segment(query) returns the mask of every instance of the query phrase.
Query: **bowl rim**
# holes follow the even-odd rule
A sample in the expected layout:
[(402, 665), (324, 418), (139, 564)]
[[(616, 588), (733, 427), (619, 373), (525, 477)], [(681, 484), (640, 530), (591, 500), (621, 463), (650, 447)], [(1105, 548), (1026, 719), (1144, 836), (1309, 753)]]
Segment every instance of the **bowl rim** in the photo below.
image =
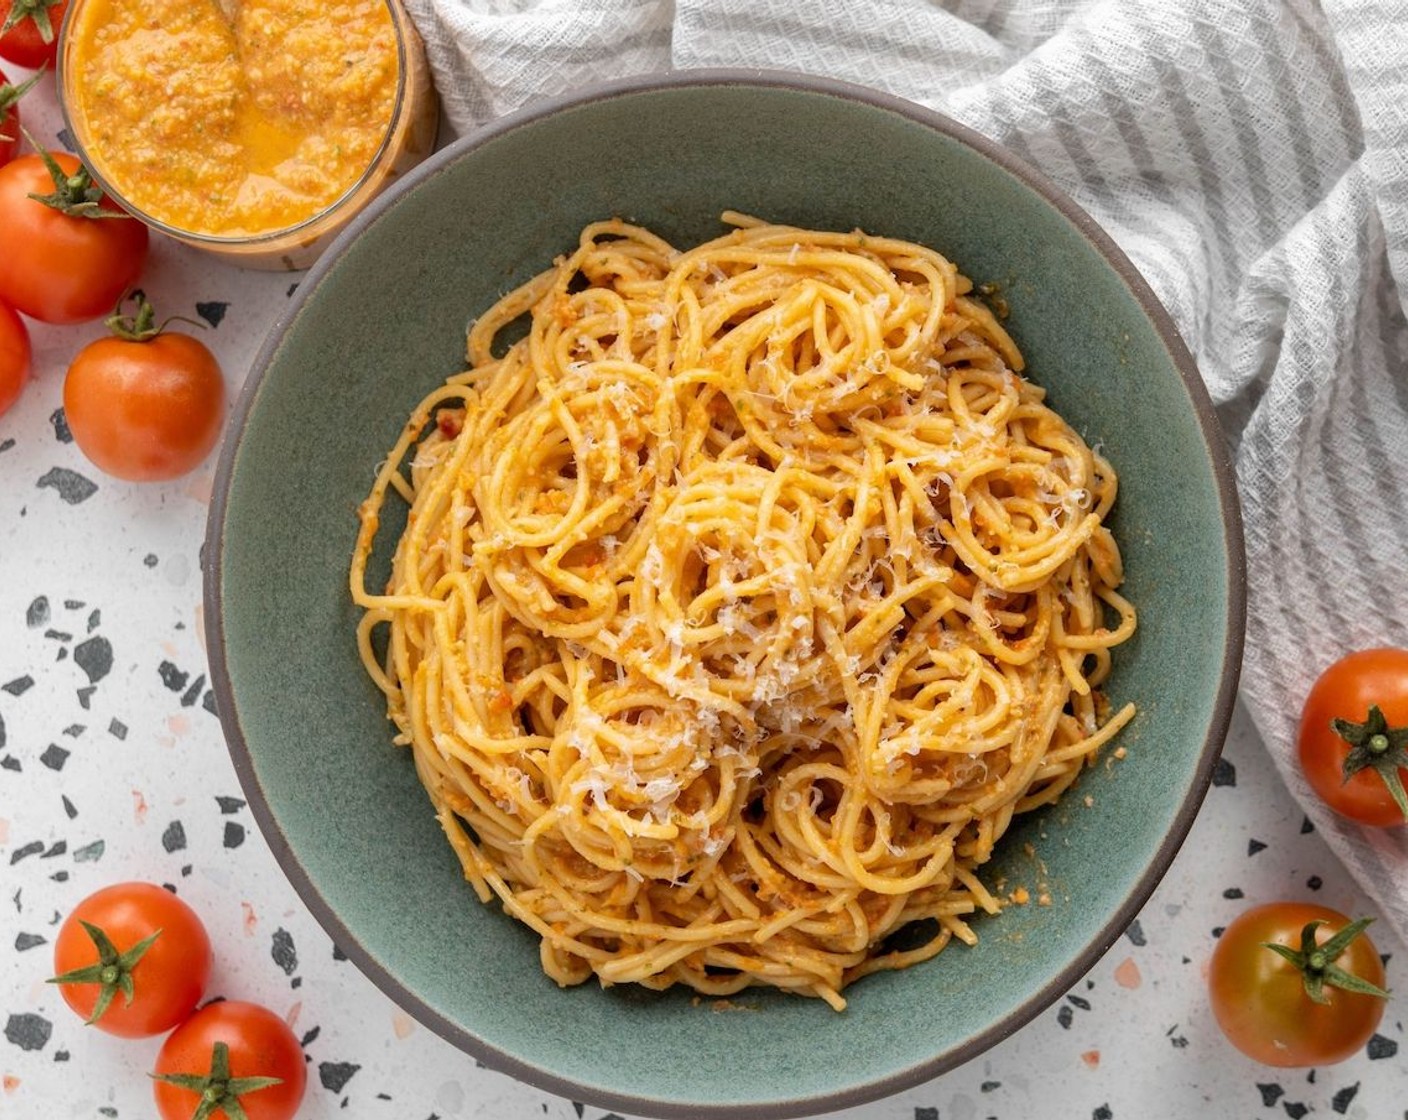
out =
[[(801, 72), (746, 68), (700, 68), (660, 71), (607, 81), (538, 101), (496, 119), (446, 145), (392, 185), (352, 219), (310, 270), (271, 326), (253, 362), (231, 418), (218, 463), (205, 534), (204, 602), (209, 666), (221, 726), (235, 770), (266, 843), (302, 901), (339, 949), (394, 1003), (459, 1050), (520, 1081), (564, 1097), (662, 1120), (782, 1120), (855, 1106), (898, 1093), (966, 1063), (1027, 1024), (1086, 974), (1117, 940), (1150, 897), (1180, 849), (1204, 801), (1232, 718), (1242, 663), (1246, 608), (1246, 565), (1241, 514), (1231, 450), (1222, 433), (1207, 388), (1168, 311), (1115, 240), (1049, 178), (991, 139), (927, 106), (864, 86)], [(578, 1082), (496, 1047), (430, 1007), (374, 959), (326, 900), (291, 847), (264, 794), (239, 720), (226, 656), (221, 594), (223, 539), (229, 493), (246, 425), (266, 374), (288, 328), (352, 241), (411, 191), (461, 157), (499, 137), (562, 111), (625, 96), (688, 88), (720, 86), (786, 90), (827, 96), (889, 111), (974, 149), (1037, 193), (1068, 220), (1121, 279), (1151, 323), (1180, 376), (1211, 463), (1224, 536), (1227, 602), (1219, 681), (1191, 788), (1149, 864), (1085, 948), (1003, 1019), (951, 1049), (903, 1069), (829, 1091), (765, 1102), (700, 1103), (642, 1096)]]

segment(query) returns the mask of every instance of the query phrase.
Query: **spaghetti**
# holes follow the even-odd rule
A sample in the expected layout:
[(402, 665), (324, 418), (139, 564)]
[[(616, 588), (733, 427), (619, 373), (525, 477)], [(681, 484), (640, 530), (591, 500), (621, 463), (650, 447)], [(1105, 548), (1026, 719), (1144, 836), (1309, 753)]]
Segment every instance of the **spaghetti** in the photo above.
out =
[[(574, 251), (493, 306), (468, 332), (468, 367), (419, 403), (361, 507), (350, 589), (362, 609), (358, 647), (470, 883), (540, 935), (542, 967), (560, 983), (683, 985), (716, 997), (760, 983), (846, 1005), (841, 990), (857, 977), (930, 959), (952, 939), (975, 943), (967, 916), (1002, 905), (976, 876), (1016, 814), (1056, 800), (1135, 711), (1111, 712), (1099, 689), (1136, 616), (1121, 595), (1121, 554), (1104, 522), (1116, 497), (1116, 475), (1021, 375), (1023, 356), (965, 278), (937, 252), (896, 239), (768, 225), (729, 212), (733, 232), (685, 252), (621, 220), (588, 225)], [(410, 505), (385, 593), (366, 591), (366, 567), (391, 490)], [(495, 342), (520, 317), (527, 336), (505, 347)], [(386, 626), (385, 656), (374, 652), (373, 631)], [(889, 935), (912, 928), (904, 949)]]

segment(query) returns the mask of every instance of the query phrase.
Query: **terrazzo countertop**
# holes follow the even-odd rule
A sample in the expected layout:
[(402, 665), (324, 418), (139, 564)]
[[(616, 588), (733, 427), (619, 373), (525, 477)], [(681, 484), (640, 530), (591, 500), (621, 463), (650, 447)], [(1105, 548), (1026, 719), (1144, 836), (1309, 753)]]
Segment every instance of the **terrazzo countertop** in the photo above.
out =
[[(301, 1118), (611, 1120), (614, 1114), (537, 1091), (478, 1065), (401, 1012), (341, 956), (282, 875), (251, 817), (224, 746), (208, 682), (201, 601), (201, 545), (215, 462), (176, 484), (138, 486), (111, 481), (89, 465), (70, 439), (61, 408), (62, 371), (79, 348), (103, 327), (34, 328), (36, 377), (17, 406), (0, 420), (0, 1115), (18, 1120), (152, 1117), (149, 1071), (160, 1043), (124, 1041), (84, 1028), (49, 984), (56, 928), (78, 900), (103, 885), (133, 877), (167, 884), (201, 913), (216, 945), (216, 962), (209, 994), (260, 1001), (285, 1017), (302, 1041), (312, 1075)], [(1247, 906), (1282, 898), (1314, 900), (1355, 915), (1372, 912), (1278, 780), (1253, 728), (1239, 714), (1205, 805), (1183, 850), (1139, 918), (1085, 978), (1023, 1029), (964, 1067), (908, 1092), (836, 1115), (858, 1120), (1020, 1120), (1027, 1117), (1113, 1118), (1343, 1116), (1364, 1120), (1408, 1120), (1408, 994), (1393, 997), (1377, 1034), (1362, 1052), (1339, 1066), (1286, 1072), (1254, 1064), (1224, 1042), (1209, 1012), (1204, 976), (1218, 930)], [(143, 285), (162, 315), (181, 314), (208, 324), (201, 336), (220, 358), (235, 396), (256, 348), (296, 287), (298, 276), (240, 272), (156, 239)], [(51, 80), (23, 106), (34, 135), (59, 143)], [(1377, 926), (1391, 986), (1408, 992), (1408, 950)]]

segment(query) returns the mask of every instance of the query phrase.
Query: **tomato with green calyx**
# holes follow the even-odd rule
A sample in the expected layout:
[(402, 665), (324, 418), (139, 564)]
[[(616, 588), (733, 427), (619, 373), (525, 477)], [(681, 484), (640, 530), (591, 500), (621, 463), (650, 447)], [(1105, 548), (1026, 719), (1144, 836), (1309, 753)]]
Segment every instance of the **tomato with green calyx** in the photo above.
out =
[(112, 476), (130, 481), (162, 481), (182, 476), (200, 465), (218, 441), (224, 420), (226, 395), (222, 372), (213, 354), (198, 339), (157, 326), (153, 308), (141, 292), (132, 295), (136, 307), (132, 315), (123, 315), (120, 308), (107, 321), (113, 334), (84, 346), (69, 366), (63, 392), (65, 415), (75, 443), (94, 464)]
[(64, 921), (55, 943), (54, 965), (58, 974), (48, 982), (60, 985), (64, 1000), (90, 1025), (120, 1037), (146, 1037), (168, 1031), (190, 1015), (204, 991), (211, 968), (211, 944), (201, 920), (187, 904), (162, 887), (142, 882), (126, 882), (103, 888), (81, 901)]
[(1315, 682), (1304, 704), (1298, 739), (1298, 756), (1305, 777), (1320, 798), (1337, 813), (1362, 824), (1387, 827), (1408, 823), (1408, 796), (1404, 795), (1408, 776), (1408, 649), (1380, 648), (1351, 653), (1330, 665)]
[(1332, 909), (1306, 903), (1276, 902), (1247, 910), (1225, 928), (1213, 953), (1208, 974), (1211, 1006), (1222, 1032), (1243, 1053), (1264, 1064), (1281, 1068), (1337, 1063), (1358, 1051), (1371, 1038), (1383, 1015), (1385, 999), (1383, 962), (1363, 931), (1370, 919), (1354, 921)]
[(31, 318), (58, 324), (86, 321), (106, 314), (135, 282), (144, 266), (150, 241), (147, 227), (120, 209), (95, 185), (86, 169), (69, 153), (43, 151), (20, 156), (0, 168), (0, 298)]
[(206, 1120), (221, 1115), (230, 1120), (293, 1120), (306, 1089), (306, 1065), (300, 1044), (284, 1021), (262, 1006), (238, 1001), (221, 1001), (206, 1005), (173, 1032), (160, 1048), (154, 1074), (154, 1095), (161, 1120)]
[(35, 69), (54, 63), (60, 40), (59, 33), (69, 0), (0, 0), (0, 12), (4, 13), (0, 28), (0, 57), (26, 68)]
[(18, 153), (21, 140), (21, 129), (18, 105), (21, 98), (38, 82), (41, 75), (37, 74), (19, 85), (13, 85), (0, 71), (0, 166), (9, 163)]

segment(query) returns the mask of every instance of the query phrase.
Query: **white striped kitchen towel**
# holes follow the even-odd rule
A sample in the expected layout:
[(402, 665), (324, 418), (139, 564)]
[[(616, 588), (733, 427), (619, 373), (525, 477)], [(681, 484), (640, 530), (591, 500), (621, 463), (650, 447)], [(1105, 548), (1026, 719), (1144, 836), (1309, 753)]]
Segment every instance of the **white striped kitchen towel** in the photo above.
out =
[(1408, 274), (1408, 8), (1397, 0), (832, 0), (408, 0), (425, 38), (450, 120), (462, 132), (526, 103), (609, 78), (668, 68), (735, 66), (799, 70), (877, 87), (946, 112), (1009, 147), (1058, 182), (1114, 236), (1168, 306), (1203, 373), (1236, 454), (1249, 558), (1249, 631), (1241, 697), (1292, 792), (1400, 935), (1408, 939), (1408, 828), (1370, 833), (1339, 822), (1316, 803), (1295, 766), (1293, 745), (1300, 703), (1318, 670), (1350, 647), (1408, 643)]

